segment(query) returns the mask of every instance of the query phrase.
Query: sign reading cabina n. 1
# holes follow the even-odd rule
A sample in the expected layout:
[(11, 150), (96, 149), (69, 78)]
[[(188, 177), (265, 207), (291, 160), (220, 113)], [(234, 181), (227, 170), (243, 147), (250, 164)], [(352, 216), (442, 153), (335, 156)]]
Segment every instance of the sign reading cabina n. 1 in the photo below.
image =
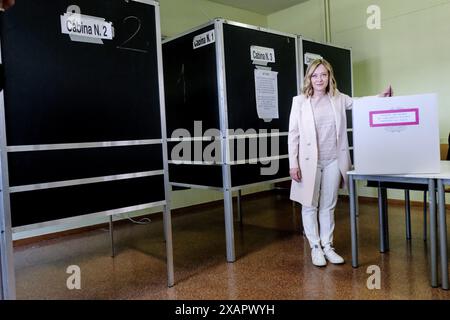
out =
[(214, 30), (210, 30), (210, 31), (203, 33), (194, 37), (193, 40), (193, 49), (196, 49), (210, 44), (215, 42), (215, 35)]

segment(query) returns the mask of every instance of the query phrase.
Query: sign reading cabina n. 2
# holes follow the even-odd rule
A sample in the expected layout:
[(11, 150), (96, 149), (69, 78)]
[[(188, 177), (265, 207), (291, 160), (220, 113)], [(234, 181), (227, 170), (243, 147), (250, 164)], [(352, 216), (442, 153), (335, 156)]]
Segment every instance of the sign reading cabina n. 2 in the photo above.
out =
[(114, 36), (114, 29), (111, 22), (105, 21), (104, 18), (85, 15), (81, 14), (80, 6), (72, 5), (67, 8), (67, 12), (60, 16), (61, 26), (61, 30), (63, 34), (69, 34), (72, 41), (88, 42), (92, 42), (92, 39), (98, 39), (97, 43), (103, 43), (100, 39), (106, 39), (111, 40)]

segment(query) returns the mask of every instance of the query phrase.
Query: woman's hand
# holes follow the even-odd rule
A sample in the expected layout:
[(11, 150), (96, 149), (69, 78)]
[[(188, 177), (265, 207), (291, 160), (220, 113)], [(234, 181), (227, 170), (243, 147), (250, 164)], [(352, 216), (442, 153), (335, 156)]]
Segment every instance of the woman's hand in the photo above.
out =
[(391, 85), (390, 85), (377, 96), (379, 97), (392, 97), (393, 95), (393, 91)]
[(302, 178), (301, 171), (299, 168), (293, 168), (291, 169), (290, 170), (290, 176), (294, 181), (299, 182), (300, 182)]

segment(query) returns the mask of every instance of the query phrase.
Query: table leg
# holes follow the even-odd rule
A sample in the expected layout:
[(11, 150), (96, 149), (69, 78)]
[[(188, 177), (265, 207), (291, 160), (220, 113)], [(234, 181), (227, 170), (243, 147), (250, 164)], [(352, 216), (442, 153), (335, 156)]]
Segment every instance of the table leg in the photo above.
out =
[(353, 176), (349, 175), (349, 185), (350, 207), (350, 215), (351, 235), (352, 257), (352, 267), (357, 268), (358, 266), (358, 246), (357, 242), (358, 240), (357, 229), (356, 206), (356, 190), (355, 181)]
[(438, 179), (438, 189), (439, 201), (438, 199), (439, 207), (439, 232), (440, 252), (441, 266), (442, 288), (448, 291), (449, 287), (448, 270), (447, 245), (447, 229), (446, 218), (445, 197), (444, 186), (442, 181)]
[(431, 287), (438, 287), (437, 270), (437, 236), (436, 229), (437, 225), (436, 216), (436, 200), (435, 183), (434, 179), (430, 179), (428, 184), (429, 188), (430, 210), (430, 241), (431, 263)]
[(389, 236), (387, 206), (387, 193), (385, 188), (378, 187), (378, 221), (379, 225), (380, 243), (380, 252), (383, 253), (389, 251)]
[(385, 241), (386, 237), (384, 233), (385, 232), (384, 211), (383, 195), (381, 192), (381, 188), (382, 187), (378, 186), (378, 223), (379, 227), (378, 229), (380, 241), (380, 252), (386, 252), (386, 246)]
[(424, 191), (423, 204), (424, 202), (423, 213), (423, 240), (426, 241), (427, 241), (427, 191)]
[(384, 228), (385, 244), (385, 250), (388, 251), (390, 250), (389, 239), (389, 230), (388, 207), (388, 197), (387, 190), (386, 188), (382, 188), (383, 207), (384, 219), (384, 224), (385, 230)]
[(409, 190), (405, 190), (405, 217), (406, 235), (406, 239), (409, 240), (411, 239), (411, 220), (410, 201), (410, 192)]

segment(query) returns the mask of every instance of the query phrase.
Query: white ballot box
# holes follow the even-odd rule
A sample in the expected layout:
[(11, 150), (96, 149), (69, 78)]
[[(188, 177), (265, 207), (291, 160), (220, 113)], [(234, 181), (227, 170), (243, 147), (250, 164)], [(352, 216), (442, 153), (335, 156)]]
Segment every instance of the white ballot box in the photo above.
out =
[(438, 173), (440, 169), (440, 157), (437, 94), (425, 94), (424, 95), (402, 96), (386, 98), (370, 97), (355, 99), (352, 112), (353, 118), (353, 129), (354, 161), (355, 169), (358, 173), (367, 174), (398, 174), (421, 173)]

